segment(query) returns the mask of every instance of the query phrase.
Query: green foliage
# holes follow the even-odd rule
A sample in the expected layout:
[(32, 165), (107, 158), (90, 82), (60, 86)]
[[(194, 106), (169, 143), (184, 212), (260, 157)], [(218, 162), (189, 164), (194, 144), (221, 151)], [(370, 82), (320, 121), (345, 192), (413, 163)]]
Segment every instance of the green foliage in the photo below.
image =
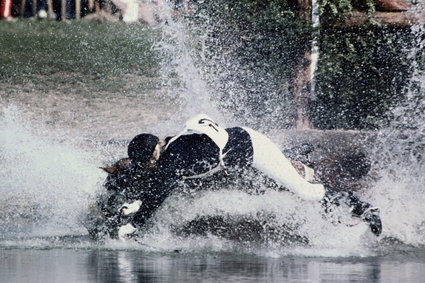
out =
[(375, 4), (374, 0), (319, 0), (320, 14), (322, 23), (330, 22), (339, 21), (343, 20), (350, 16), (354, 10), (365, 12), (370, 15), (375, 13)]
[(123, 24), (109, 23), (100, 24), (79, 22), (68, 23), (47, 21), (41, 22), (35, 21), (22, 20), (12, 23), (0, 22), (0, 44), (2, 51), (0, 55), (0, 81), (13, 81), (27, 79), (32, 76), (59, 73), (70, 73), (100, 77), (121, 75), (132, 72), (139, 72), (143, 75), (152, 76), (156, 74), (156, 56), (151, 49), (155, 35), (152, 31), (142, 26), (128, 26)]
[(384, 29), (369, 29), (367, 30), (328, 30), (321, 33), (321, 52), (317, 75), (317, 99), (312, 102), (310, 115), (316, 127), (326, 129), (342, 128), (347, 129), (375, 129), (387, 123), (391, 117), (389, 110), (404, 98), (411, 73), (411, 61), (406, 51), (411, 48), (412, 40), (410, 33), (406, 32)]

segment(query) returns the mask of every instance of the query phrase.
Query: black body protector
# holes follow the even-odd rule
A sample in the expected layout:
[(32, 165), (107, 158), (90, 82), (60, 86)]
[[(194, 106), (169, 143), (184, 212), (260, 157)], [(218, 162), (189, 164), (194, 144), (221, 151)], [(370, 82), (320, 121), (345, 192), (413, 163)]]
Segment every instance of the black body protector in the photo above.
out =
[(224, 152), (222, 161), (220, 159), (220, 149), (217, 145), (210, 137), (205, 134), (196, 134), (182, 135), (170, 143), (162, 154), (158, 162), (157, 169), (152, 175), (154, 182), (143, 192), (143, 196), (140, 198), (143, 202), (139, 210), (133, 217), (133, 224), (141, 227), (144, 223), (163, 202), (179, 184), (179, 182), (195, 178), (201, 178), (212, 175), (226, 167), (227, 169), (248, 167), (252, 164), (253, 156), (253, 150), (251, 140), (247, 132), (240, 127), (226, 129), (229, 138), (223, 150)]

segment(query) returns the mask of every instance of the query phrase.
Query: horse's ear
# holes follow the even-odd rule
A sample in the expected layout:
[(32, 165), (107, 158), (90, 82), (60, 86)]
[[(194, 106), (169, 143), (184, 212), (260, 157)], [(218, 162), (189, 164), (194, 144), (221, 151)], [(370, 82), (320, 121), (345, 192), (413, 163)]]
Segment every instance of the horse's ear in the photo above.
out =
[(125, 169), (129, 167), (130, 167), (131, 163), (130, 159), (128, 158), (123, 158), (119, 160), (118, 160), (114, 166), (115, 166), (117, 170), (120, 169)]
[(129, 158), (123, 158), (119, 160), (113, 165), (108, 167), (100, 167), (98, 168), (102, 169), (109, 174), (111, 174), (115, 173), (119, 170), (126, 169), (129, 167), (130, 167), (131, 162)]
[(109, 174), (112, 174), (116, 172), (118, 168), (116, 166), (112, 166), (110, 167), (100, 167), (98, 168), (102, 169)]

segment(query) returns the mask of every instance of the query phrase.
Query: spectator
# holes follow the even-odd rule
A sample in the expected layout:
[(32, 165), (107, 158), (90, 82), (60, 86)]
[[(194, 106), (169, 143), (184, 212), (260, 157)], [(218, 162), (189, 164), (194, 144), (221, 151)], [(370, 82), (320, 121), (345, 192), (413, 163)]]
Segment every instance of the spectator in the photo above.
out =
[(0, 5), (0, 19), (5, 19), (8, 21), (12, 20), (11, 12), (12, 6), (12, 0), (1, 0)]
[(36, 9), (34, 9), (34, 5), (33, 0), (28, 0), (25, 2), (24, 17), (27, 18), (37, 17), (41, 19), (46, 19), (47, 17), (47, 0), (38, 0)]

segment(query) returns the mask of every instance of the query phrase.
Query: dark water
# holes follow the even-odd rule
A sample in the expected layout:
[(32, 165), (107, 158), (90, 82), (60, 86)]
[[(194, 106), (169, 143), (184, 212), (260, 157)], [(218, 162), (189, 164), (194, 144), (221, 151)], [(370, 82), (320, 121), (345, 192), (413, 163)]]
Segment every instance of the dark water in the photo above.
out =
[(246, 254), (224, 253), (149, 253), (144, 251), (126, 250), (88, 249), (38, 249), (2, 248), (0, 252), (0, 282), (157, 282), (424, 282), (425, 274), (425, 250), (409, 253), (399, 253), (391, 255), (371, 257), (317, 258), (290, 256), (274, 258)]

